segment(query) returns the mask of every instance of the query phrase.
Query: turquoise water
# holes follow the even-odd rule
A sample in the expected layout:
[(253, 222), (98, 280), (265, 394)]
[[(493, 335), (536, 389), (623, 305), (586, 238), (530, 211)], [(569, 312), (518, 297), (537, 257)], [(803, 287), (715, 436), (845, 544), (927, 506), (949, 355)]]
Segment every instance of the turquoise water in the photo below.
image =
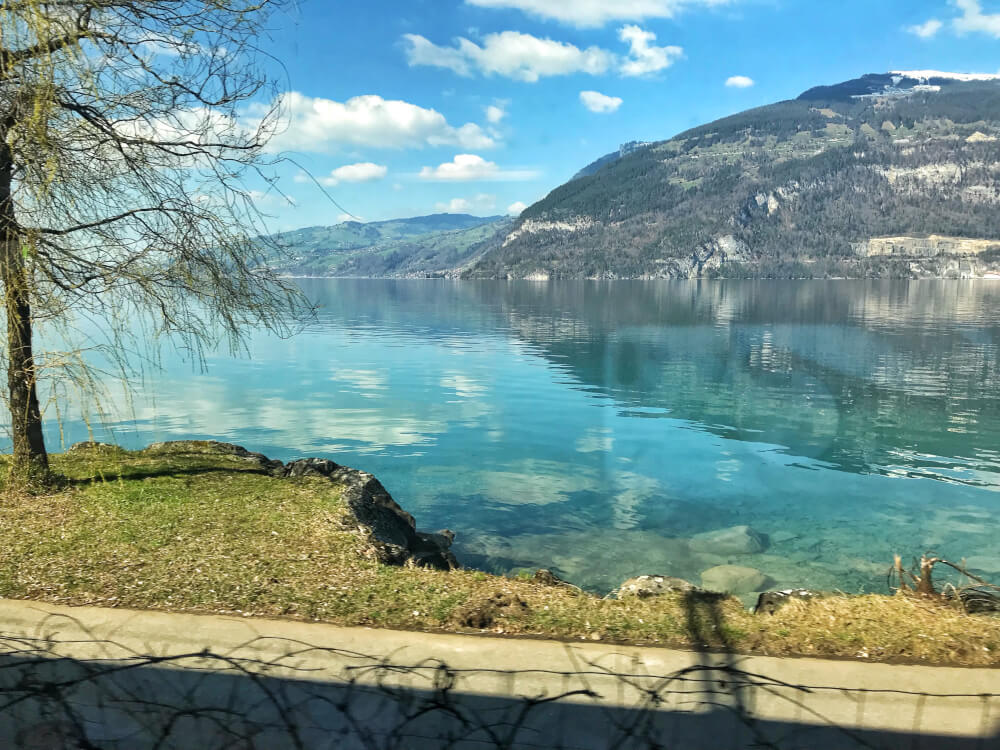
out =
[[(803, 586), (852, 592), (884, 590), (893, 552), (909, 557), (931, 549), (952, 557), (971, 556), (983, 572), (1000, 574), (1000, 371), (1000, 282), (503, 282), (302, 280), (305, 291), (322, 306), (317, 321), (291, 341), (259, 336), (251, 342), (252, 360), (211, 355), (204, 374), (178, 358), (142, 387), (129, 414), (112, 424), (115, 439), (128, 446), (189, 437), (233, 441), (282, 459), (313, 454), (372, 471), (424, 528), (448, 527), (457, 531), (456, 552), (465, 564), (497, 572), (546, 566), (581, 586), (604, 592), (633, 574), (671, 574), (697, 582), (701, 570), (726, 561), (760, 569), (778, 586)], [(692, 551), (685, 541), (694, 534), (744, 523), (770, 538), (764, 552), (735, 556)], [(87, 437), (82, 421), (64, 422), (66, 443)]]

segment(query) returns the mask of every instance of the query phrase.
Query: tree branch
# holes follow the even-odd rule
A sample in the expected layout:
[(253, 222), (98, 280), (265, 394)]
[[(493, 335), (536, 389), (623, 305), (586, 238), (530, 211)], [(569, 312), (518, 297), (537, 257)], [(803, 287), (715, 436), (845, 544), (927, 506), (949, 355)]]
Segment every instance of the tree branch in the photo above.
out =
[(0, 75), (6, 78), (6, 73), (10, 68), (28, 60), (53, 53), (86, 39), (97, 39), (114, 40), (113, 36), (100, 31), (91, 31), (89, 26), (92, 8), (88, 7), (78, 17), (75, 31), (19, 50), (12, 50), (0, 49)]

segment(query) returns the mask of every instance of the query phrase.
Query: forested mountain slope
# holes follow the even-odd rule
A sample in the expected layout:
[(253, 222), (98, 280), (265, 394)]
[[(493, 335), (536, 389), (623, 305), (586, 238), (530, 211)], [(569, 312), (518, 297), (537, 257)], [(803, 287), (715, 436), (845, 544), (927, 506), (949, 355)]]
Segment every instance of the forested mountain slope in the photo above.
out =
[(369, 223), (346, 222), (331, 226), (309, 227), (272, 236), (268, 240), (283, 251), (281, 260), (275, 262), (280, 270), (291, 275), (310, 276), (422, 276), (442, 274), (461, 267), (477, 256), (481, 245), (510, 223), (507, 217), (478, 217), (461, 214), (437, 214), (428, 216)]
[(984, 76), (978, 81), (945, 73), (874, 74), (837, 85), (812, 89), (798, 98), (744, 112), (633, 151), (561, 186), (523, 213), (465, 273), (474, 277), (525, 278), (529, 277), (680, 278), (715, 276), (974, 276), (1000, 269), (1000, 79)]

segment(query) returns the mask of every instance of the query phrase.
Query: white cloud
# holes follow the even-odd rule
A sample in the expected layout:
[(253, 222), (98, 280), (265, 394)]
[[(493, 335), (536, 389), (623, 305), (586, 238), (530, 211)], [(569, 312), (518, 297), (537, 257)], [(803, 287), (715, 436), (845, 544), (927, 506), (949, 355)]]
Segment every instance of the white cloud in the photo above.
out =
[[(341, 166), (331, 171), (329, 175), (317, 179), (319, 183), (326, 186), (335, 186), (341, 183), (357, 183), (368, 182), (383, 179), (388, 172), (388, 167), (368, 162)], [(304, 173), (300, 173), (294, 178), (295, 182), (301, 183), (312, 182), (311, 178)]]
[(460, 198), (456, 198), (447, 203), (442, 203), (440, 202), (436, 204), (436, 209), (449, 213), (467, 213), (472, 210), (471, 204), (468, 200)]
[(488, 34), (483, 40), (482, 46), (464, 38), (456, 38), (454, 47), (438, 46), (422, 36), (406, 33), (408, 63), (412, 66), (423, 65), (450, 69), (459, 75), (470, 76), (477, 72), (487, 75), (498, 75), (527, 82), (535, 82), (544, 77), (578, 73), (601, 74), (613, 67), (615, 59), (612, 53), (595, 46), (581, 49), (571, 44), (540, 38), (514, 31)]
[(584, 106), (593, 113), (611, 113), (617, 111), (623, 102), (621, 98), (609, 96), (596, 91), (581, 91), (579, 97)]
[(556, 20), (578, 27), (598, 27), (612, 21), (640, 21), (652, 18), (671, 18), (684, 9), (696, 7), (708, 7), (728, 4), (729, 0), (466, 0), (467, 4), (483, 7), (517, 9), (543, 18)]
[(954, 4), (964, 13), (953, 21), (955, 29), (960, 32), (979, 32), (1000, 38), (1000, 13), (984, 13), (980, 0), (954, 0)]
[(349, 222), (363, 222), (363, 219), (348, 213), (342, 213), (338, 215), (336, 220), (338, 223)]
[(683, 48), (676, 46), (658, 47), (650, 45), (657, 38), (655, 33), (644, 30), (634, 25), (628, 25), (621, 28), (619, 32), (619, 38), (630, 44), (629, 58), (623, 62), (620, 69), (623, 76), (640, 76), (654, 73), (669, 67), (678, 59), (683, 56)]
[(468, 213), (490, 211), (494, 210), (496, 206), (496, 195), (481, 193), (470, 199), (464, 198), (456, 198), (446, 203), (440, 202), (435, 205), (436, 209), (447, 213)]
[(726, 87), (735, 88), (749, 88), (755, 86), (755, 82), (752, 78), (745, 76), (739, 75), (730, 77), (726, 80), (725, 85)]
[(481, 149), (496, 146), (495, 139), (476, 124), (470, 122), (458, 127), (451, 126), (440, 112), (399, 100), (388, 100), (376, 95), (357, 96), (344, 102), (306, 96), (297, 92), (289, 92), (282, 97), (281, 104), (288, 127), (271, 140), (268, 149), (327, 153), (345, 145), (396, 148), (432, 146), (456, 146), (469, 149)]
[(460, 154), (455, 156), (452, 162), (444, 163), (435, 168), (429, 167), (423, 167), (420, 173), (420, 178), (427, 180), (452, 181), (471, 181), (489, 178), (499, 172), (499, 168), (495, 162), (486, 161), (481, 156), (470, 154)]
[(506, 115), (505, 107), (500, 105), (491, 105), (486, 108), (486, 115), (487, 121), (491, 124), (498, 124), (503, 120)]
[(494, 176), (500, 169), (495, 162), (487, 161), (482, 157), (474, 154), (458, 154), (454, 159), (436, 167), (425, 167), (420, 170), (420, 180), (441, 180), (461, 182), (488, 179)]
[[(453, 47), (438, 46), (421, 35), (405, 34), (408, 61), (411, 66), (422, 65), (449, 69), (462, 76), (470, 77), (477, 73), (488, 76), (497, 75), (527, 82), (537, 82), (540, 78), (578, 73), (597, 75), (616, 69), (622, 76), (643, 76), (666, 69), (683, 56), (683, 49), (677, 46), (655, 47), (656, 34), (633, 25), (620, 28), (619, 38), (630, 46), (625, 57), (595, 46), (582, 49), (572, 44), (513, 31), (486, 35), (481, 45), (462, 37), (457, 38)], [(491, 123), (499, 122), (489, 117), (502, 116), (502, 110), (486, 112)]]
[(928, 39), (933, 37), (943, 28), (943, 23), (937, 19), (930, 19), (924, 23), (910, 26), (905, 30), (923, 39)]
[(538, 176), (538, 172), (534, 170), (503, 170), (494, 162), (488, 161), (475, 154), (459, 154), (450, 162), (443, 163), (436, 167), (424, 166), (419, 173), (420, 179), (434, 181), (507, 181), (530, 180)]
[(509, 206), (507, 209), (507, 214), (513, 216), (519, 216), (528, 207), (526, 203), (518, 201)]

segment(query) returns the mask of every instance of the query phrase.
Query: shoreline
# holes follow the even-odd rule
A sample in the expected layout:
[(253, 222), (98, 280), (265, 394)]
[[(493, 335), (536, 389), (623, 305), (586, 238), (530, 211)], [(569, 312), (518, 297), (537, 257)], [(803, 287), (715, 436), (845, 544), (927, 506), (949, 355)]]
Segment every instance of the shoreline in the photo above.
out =
[[(447, 555), (452, 532), (418, 532), (412, 517), (391, 498), (374, 476), (321, 459), (299, 459), (283, 464), (231, 444), (188, 441), (131, 451), (88, 442), (53, 458), (54, 467), (73, 482), (46, 498), (9, 498), (0, 528), (0, 597), (73, 606), (94, 606), (322, 622), (413, 631), (482, 634), (665, 647), (701, 651), (973, 666), (1000, 666), (1000, 617), (968, 613), (944, 599), (901, 595), (858, 595), (790, 596), (754, 615), (738, 599), (663, 576), (640, 576), (609, 599), (585, 592), (544, 571), (509, 578), (457, 567)], [(48, 513), (38, 514), (38, 502), (45, 502)]]

